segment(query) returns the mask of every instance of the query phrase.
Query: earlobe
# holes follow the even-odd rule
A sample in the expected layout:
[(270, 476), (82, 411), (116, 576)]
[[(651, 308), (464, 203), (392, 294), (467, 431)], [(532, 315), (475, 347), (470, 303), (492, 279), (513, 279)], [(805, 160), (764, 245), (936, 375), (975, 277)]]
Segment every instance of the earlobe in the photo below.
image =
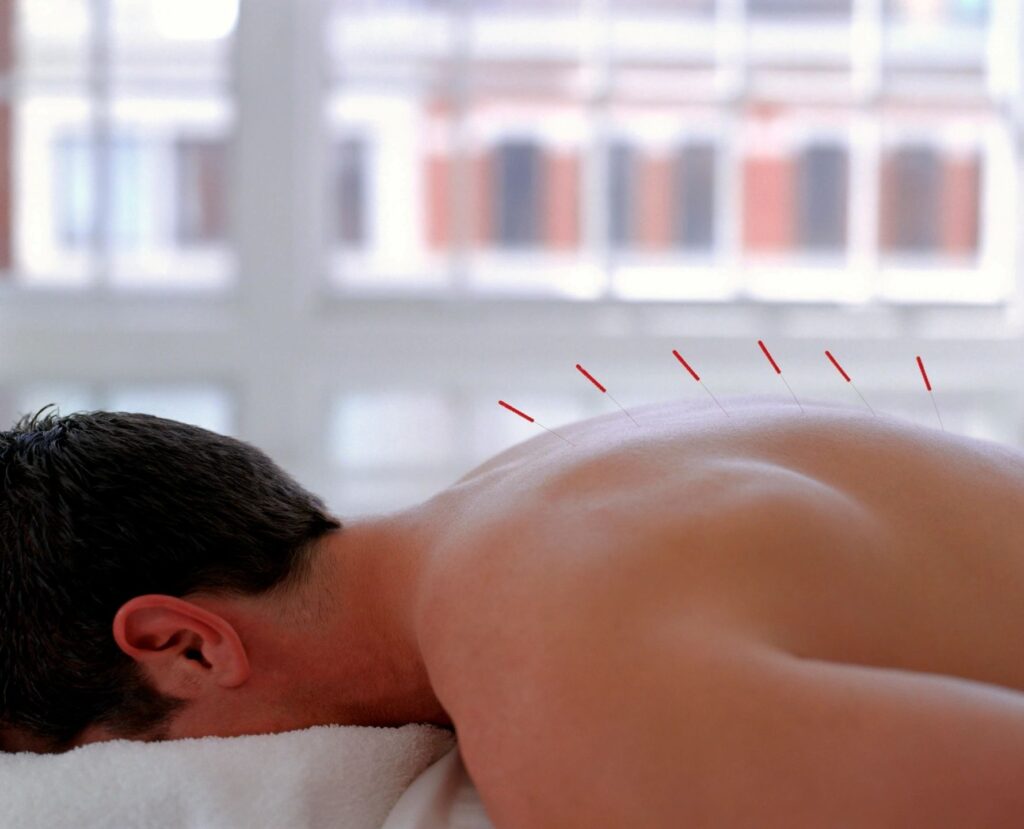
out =
[(157, 677), (158, 685), (166, 685), (169, 693), (172, 685), (179, 694), (182, 683), (191, 688), (201, 687), (204, 679), (221, 687), (236, 687), (248, 680), (250, 669), (246, 651), (234, 627), (222, 617), (180, 598), (158, 594), (148, 594), (133, 598), (120, 607), (113, 620), (112, 632), (118, 647)]

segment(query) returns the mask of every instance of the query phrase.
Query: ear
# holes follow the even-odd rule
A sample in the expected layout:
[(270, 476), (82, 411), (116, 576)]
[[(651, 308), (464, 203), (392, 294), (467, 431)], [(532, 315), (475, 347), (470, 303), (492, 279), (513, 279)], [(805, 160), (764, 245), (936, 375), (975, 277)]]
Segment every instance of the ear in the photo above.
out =
[(249, 677), (250, 667), (246, 651), (234, 627), (222, 617), (183, 599), (166, 595), (149, 594), (134, 597), (119, 608), (113, 622), (113, 635), (119, 647), (145, 669), (160, 692), (186, 699), (198, 697), (205, 691), (216, 688), (232, 688), (243, 684)]

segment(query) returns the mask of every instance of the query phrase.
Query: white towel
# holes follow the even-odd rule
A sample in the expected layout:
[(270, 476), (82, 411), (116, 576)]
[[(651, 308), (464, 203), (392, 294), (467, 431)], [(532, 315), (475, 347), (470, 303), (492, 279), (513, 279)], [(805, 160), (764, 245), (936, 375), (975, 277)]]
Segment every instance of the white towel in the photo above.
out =
[(228, 738), (206, 738), (147, 743), (120, 740), (86, 745), (60, 755), (0, 754), (0, 828), (73, 827), (77, 829), (173, 827), (299, 829), (325, 827), (344, 829), (379, 829), (396, 802), (415, 777), (454, 746), (452, 733), (425, 724), (394, 728), (319, 726), (299, 731)]
[(465, 768), (457, 746), (424, 771), (406, 790), (394, 807), (382, 829), (494, 829), (480, 797)]

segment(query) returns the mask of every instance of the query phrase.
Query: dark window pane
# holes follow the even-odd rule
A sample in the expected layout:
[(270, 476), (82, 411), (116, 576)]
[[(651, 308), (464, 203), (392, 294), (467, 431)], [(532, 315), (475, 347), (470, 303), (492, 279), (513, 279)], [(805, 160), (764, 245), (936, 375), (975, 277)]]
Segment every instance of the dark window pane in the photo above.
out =
[(635, 212), (633, 193), (634, 155), (631, 147), (623, 143), (616, 143), (609, 146), (607, 175), (608, 235), (610, 244), (616, 247), (626, 247), (632, 243), (632, 218)]
[(177, 223), (177, 242), (183, 245), (208, 243), (222, 241), (226, 236), (227, 214), (226, 169), (226, 149), (223, 142), (214, 140), (180, 139), (175, 146), (178, 184)]
[(800, 157), (797, 208), (799, 212), (797, 219), (799, 242), (802, 247), (814, 250), (833, 250), (845, 248), (846, 243), (848, 186), (848, 165), (847, 154), (843, 146), (823, 144), (809, 147)]
[(850, 15), (852, 0), (748, 0), (748, 10), (752, 16), (788, 18), (811, 16), (822, 17), (845, 17)]
[(676, 184), (677, 202), (675, 214), (674, 240), (678, 246), (689, 249), (708, 250), (714, 245), (716, 149), (712, 144), (695, 144), (684, 147), (681, 151), (676, 166)]
[(938, 247), (940, 232), (941, 183), (942, 167), (939, 155), (932, 147), (902, 147), (892, 153), (884, 167), (882, 187), (883, 208), (882, 212), (883, 222), (882, 233), (883, 245), (890, 250), (909, 252), (932, 252)]
[(335, 147), (335, 199), (336, 219), (335, 232), (337, 240), (346, 245), (355, 246), (365, 245), (367, 239), (366, 216), (367, 203), (367, 147), (364, 138), (352, 137), (341, 140)]
[(539, 243), (542, 213), (541, 194), (541, 158), (539, 146), (531, 142), (516, 141), (499, 144), (496, 150), (497, 179), (496, 198), (496, 215), (497, 243), (508, 247), (535, 245)]

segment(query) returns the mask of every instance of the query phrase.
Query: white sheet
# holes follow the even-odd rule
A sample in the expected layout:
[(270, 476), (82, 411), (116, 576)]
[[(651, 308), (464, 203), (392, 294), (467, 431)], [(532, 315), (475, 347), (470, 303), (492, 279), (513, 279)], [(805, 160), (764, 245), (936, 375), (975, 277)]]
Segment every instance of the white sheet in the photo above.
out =
[(382, 829), (495, 829), (464, 766), (457, 746), (424, 771), (408, 788), (393, 808)]
[(151, 743), (115, 741), (86, 745), (61, 755), (0, 754), (0, 827), (74, 827), (78, 829), (177, 827), (279, 829), (379, 829), (410, 783), (455, 745), (452, 733), (428, 725), (408, 725), (398, 728), (322, 726), (284, 733), (227, 738), (208, 738)]

